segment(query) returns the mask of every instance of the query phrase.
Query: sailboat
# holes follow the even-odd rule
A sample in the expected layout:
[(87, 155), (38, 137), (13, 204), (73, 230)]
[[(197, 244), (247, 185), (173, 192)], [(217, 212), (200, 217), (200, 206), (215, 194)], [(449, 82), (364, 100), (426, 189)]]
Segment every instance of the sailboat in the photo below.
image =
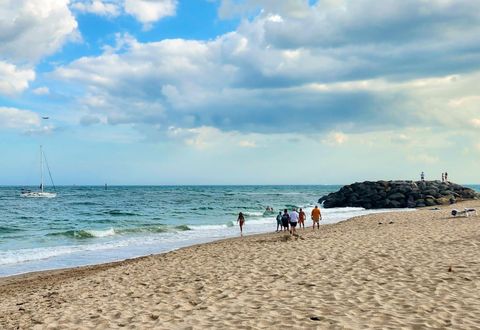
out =
[(48, 192), (44, 190), (44, 178), (43, 173), (44, 167), (43, 163), (44, 159), (46, 164), (52, 185), (55, 189), (48, 164), (45, 155), (43, 151), (42, 146), (40, 146), (40, 171), (41, 181), (39, 189), (41, 189), (38, 191), (22, 190), (21, 195), (22, 197), (33, 198), (53, 198), (57, 196), (57, 192)]

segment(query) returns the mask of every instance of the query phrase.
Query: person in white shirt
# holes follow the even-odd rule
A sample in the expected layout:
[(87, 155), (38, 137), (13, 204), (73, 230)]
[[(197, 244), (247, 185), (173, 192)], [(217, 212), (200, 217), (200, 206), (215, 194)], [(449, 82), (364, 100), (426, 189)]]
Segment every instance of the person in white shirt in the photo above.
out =
[(290, 216), (290, 225), (291, 229), (290, 232), (293, 236), (294, 233), (296, 233), (296, 228), (298, 221), (299, 217), (299, 213), (297, 212), (295, 208), (291, 211)]

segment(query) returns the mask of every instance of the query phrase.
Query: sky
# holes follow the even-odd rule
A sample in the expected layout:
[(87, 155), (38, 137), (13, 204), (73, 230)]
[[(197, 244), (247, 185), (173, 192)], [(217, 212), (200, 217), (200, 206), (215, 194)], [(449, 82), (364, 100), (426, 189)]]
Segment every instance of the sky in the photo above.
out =
[(480, 157), (480, 1), (476, 0), (68, 0), (0, 0), (0, 185), (20, 185), (37, 184), (39, 180), (39, 145), (43, 145), (55, 183), (63, 185), (145, 184), (345, 184), (363, 180), (417, 179), (423, 170), (427, 179), (440, 179), (442, 172), (448, 171), (450, 180), (460, 183), (480, 183), (479, 163)]

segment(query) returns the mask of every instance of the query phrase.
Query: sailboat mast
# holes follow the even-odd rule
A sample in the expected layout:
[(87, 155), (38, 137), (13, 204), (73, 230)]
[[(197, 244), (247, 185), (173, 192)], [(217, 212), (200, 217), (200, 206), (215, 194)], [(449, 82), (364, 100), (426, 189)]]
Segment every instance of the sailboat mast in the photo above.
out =
[(43, 177), (43, 152), (41, 144), (40, 146), (40, 161), (41, 177), (41, 192), (44, 192)]

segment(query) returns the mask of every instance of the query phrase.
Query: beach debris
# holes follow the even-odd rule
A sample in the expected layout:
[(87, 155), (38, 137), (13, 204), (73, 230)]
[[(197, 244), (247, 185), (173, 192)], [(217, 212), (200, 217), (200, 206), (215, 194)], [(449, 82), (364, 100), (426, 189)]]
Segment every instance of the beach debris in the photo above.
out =
[(309, 320), (316, 321), (322, 321), (324, 318), (320, 316), (313, 316), (309, 318), (311, 319)]
[(463, 215), (464, 216), (468, 217), (471, 215), (479, 216), (478, 215), (478, 213), (476, 209), (472, 208), (466, 208), (462, 211), (460, 211), (456, 209), (452, 209), (451, 214), (454, 217)]
[(448, 272), (453, 272), (452, 267), (453, 266), (449, 266)]

